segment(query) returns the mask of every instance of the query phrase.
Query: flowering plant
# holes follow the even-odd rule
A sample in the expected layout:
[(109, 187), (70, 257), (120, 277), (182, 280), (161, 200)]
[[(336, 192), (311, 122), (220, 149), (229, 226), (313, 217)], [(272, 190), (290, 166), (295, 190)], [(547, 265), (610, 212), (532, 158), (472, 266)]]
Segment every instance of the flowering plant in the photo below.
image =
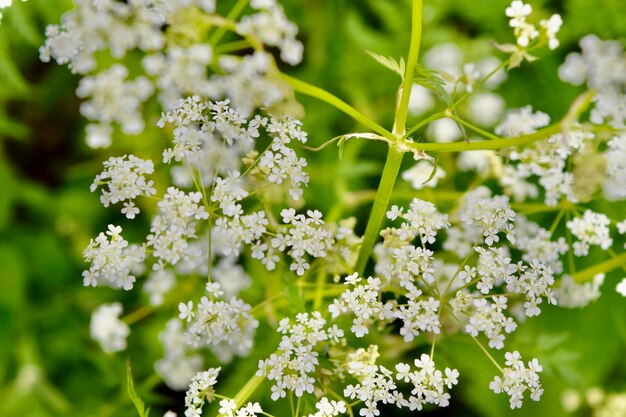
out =
[[(492, 47), (467, 54), (452, 42), (421, 46), (428, 27), (428, 5), (416, 0), (399, 7), (411, 17), (407, 52), (398, 59), (367, 50), (362, 56), (380, 65), (377, 70), (395, 78), (393, 121), (387, 122), (290, 73), (304, 58), (305, 46), (283, 6), (275, 0), (240, 0), (232, 3), (209, 0), (74, 0), (75, 8), (64, 14), (60, 24), (48, 25), (39, 58), (66, 66), (79, 77), (77, 89), (87, 145), (108, 155), (90, 188), (104, 205), (121, 211), (84, 249), (83, 285), (144, 294), (125, 304), (125, 296), (94, 308), (89, 333), (107, 355), (125, 351), (133, 342), (131, 334), (151, 319), (160, 329), (146, 337), (159, 346), (160, 356), (149, 358), (158, 382), (174, 391), (184, 391), (184, 408), (162, 403), (164, 416), (374, 416), (449, 406), (463, 387), (474, 357), (451, 354), (465, 341), (482, 354), (490, 375), (481, 395), (503, 394), (510, 409), (520, 408), (544, 395), (542, 353), (535, 355), (514, 337), (517, 330), (547, 310), (585, 307), (598, 298), (606, 274), (626, 265), (624, 248), (626, 183), (626, 56), (620, 43), (588, 35), (558, 69), (561, 81), (587, 87), (567, 104), (557, 120), (528, 104), (509, 106), (500, 92), (509, 78), (532, 67), (540, 57), (558, 48), (562, 17), (517, 0), (501, 10), (511, 30), (507, 38), (493, 39)], [(344, 130), (328, 127), (329, 136), (307, 135), (307, 109), (329, 105), (359, 127)], [(377, 189), (370, 191), (359, 173), (356, 151), (367, 144), (387, 152)], [(332, 183), (337, 202), (318, 204), (315, 182)], [(141, 417), (150, 412), (135, 391), (128, 366), (128, 393)], [(118, 152), (116, 141), (154, 141), (132, 152)], [(247, 380), (234, 389), (222, 380), (246, 372)], [(611, 290), (626, 296), (626, 278), (611, 282)], [(318, 155), (335, 143), (338, 150), (325, 164)], [(324, 165), (347, 168), (335, 179), (322, 169)]]

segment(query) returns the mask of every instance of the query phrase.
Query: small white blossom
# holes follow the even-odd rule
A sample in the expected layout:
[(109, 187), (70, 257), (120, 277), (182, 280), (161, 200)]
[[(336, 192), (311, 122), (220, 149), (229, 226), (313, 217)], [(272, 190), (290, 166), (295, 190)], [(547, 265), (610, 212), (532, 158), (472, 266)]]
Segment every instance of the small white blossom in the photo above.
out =
[(527, 390), (530, 391), (530, 398), (534, 401), (538, 401), (543, 393), (538, 375), (543, 369), (536, 359), (531, 360), (526, 367), (522, 361), (519, 353), (515, 351), (505, 353), (506, 363), (507, 367), (503, 368), (503, 377), (495, 376), (489, 387), (493, 391), (497, 394), (503, 392), (510, 396), (510, 409), (521, 408), (524, 394)]
[(91, 264), (89, 269), (83, 272), (83, 282), (85, 286), (109, 285), (115, 288), (131, 289), (136, 279), (134, 274), (142, 271), (141, 264), (145, 257), (145, 248), (137, 245), (130, 245), (121, 235), (122, 227), (109, 225), (107, 233), (100, 233), (96, 238), (91, 240), (88, 246), (83, 252), (84, 259)]
[(257, 375), (264, 376), (275, 384), (271, 388), (271, 398), (275, 400), (286, 397), (286, 391), (292, 391), (298, 398), (307, 393), (313, 393), (315, 380), (312, 376), (319, 362), (318, 358), (319, 354), (315, 350), (320, 343), (329, 340), (329, 335), (324, 327), (326, 322), (318, 311), (310, 314), (306, 313), (298, 314), (294, 323), (288, 318), (282, 319), (279, 324), (278, 331), (284, 335), (276, 351), (267, 359), (259, 361), (259, 368)]
[(192, 378), (185, 395), (185, 404), (186, 408), (185, 413), (185, 417), (193, 417), (200, 416), (202, 412), (202, 407), (206, 401), (211, 402), (214, 398), (214, 391), (213, 387), (217, 382), (217, 377), (221, 369), (222, 368), (209, 368), (207, 371), (199, 372)]
[(95, 178), (90, 188), (93, 193), (99, 186), (104, 185), (100, 200), (105, 207), (120, 202), (124, 202), (124, 207), (121, 212), (128, 218), (132, 219), (140, 212), (132, 200), (140, 196), (145, 196), (149, 197), (156, 194), (153, 181), (146, 179), (146, 175), (154, 173), (154, 163), (150, 160), (144, 160), (131, 155), (120, 157), (113, 157), (102, 163), (105, 169), (99, 174)]
[(90, 325), (90, 332), (92, 339), (97, 341), (106, 353), (110, 353), (122, 351), (126, 349), (127, 345), (126, 339), (130, 333), (130, 329), (128, 325), (119, 319), (123, 309), (119, 302), (108, 304), (104, 304), (100, 306), (93, 312)]
[(608, 249), (614, 241), (610, 237), (609, 231), (610, 219), (605, 215), (601, 213), (597, 213), (590, 210), (586, 210), (582, 217), (578, 217), (566, 223), (567, 229), (583, 243), (589, 245), (595, 245), (599, 246), (604, 250)]
[(450, 394), (445, 391), (446, 387), (449, 389), (458, 383), (459, 372), (455, 369), (445, 368), (445, 374), (435, 368), (435, 362), (426, 354), (422, 354), (419, 359), (415, 359), (414, 363), (417, 369), (409, 372), (410, 368), (409, 364), (399, 363), (395, 366), (398, 372), (396, 376), (398, 380), (411, 383), (413, 387), (411, 391), (411, 395), (408, 399), (408, 405), (411, 410), (421, 410), (424, 404), (433, 404), (445, 407), (449, 405)]

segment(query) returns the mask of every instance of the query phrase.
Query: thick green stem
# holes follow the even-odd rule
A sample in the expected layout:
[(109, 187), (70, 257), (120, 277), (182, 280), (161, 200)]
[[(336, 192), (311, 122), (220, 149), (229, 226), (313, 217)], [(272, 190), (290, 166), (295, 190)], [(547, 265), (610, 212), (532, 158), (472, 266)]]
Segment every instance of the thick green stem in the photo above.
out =
[(246, 383), (235, 396), (233, 399), (237, 405), (237, 407), (241, 407), (249, 398), (264, 380), (265, 379), (263, 376), (255, 375), (246, 382)]
[(401, 164), (403, 153), (390, 146), (388, 152), (386, 161), (377, 193), (374, 202), (358, 257), (357, 262), (355, 267), (355, 271), (362, 275), (379, 232), (386, 209), (391, 196), (397, 175)]
[(607, 273), (622, 266), (622, 265), (626, 264), (626, 251), (620, 255), (612, 258), (604, 262), (598, 264), (592, 267), (582, 270), (572, 275), (573, 280), (580, 283), (591, 280), (595, 275), (602, 273)]
[[(384, 216), (392, 193), (402, 160), (403, 152), (391, 144), (389, 147), (387, 157), (380, 182), (369, 218), (362, 244), (358, 256), (355, 270), (359, 275), (363, 274), (374, 245), (377, 239)], [(412, 26), (410, 46), (400, 96), (397, 102), (391, 139), (395, 144), (401, 139), (405, 130), (409, 99), (413, 82), (413, 78), (419, 55), (422, 27), (422, 0), (413, 0), (412, 13)]]

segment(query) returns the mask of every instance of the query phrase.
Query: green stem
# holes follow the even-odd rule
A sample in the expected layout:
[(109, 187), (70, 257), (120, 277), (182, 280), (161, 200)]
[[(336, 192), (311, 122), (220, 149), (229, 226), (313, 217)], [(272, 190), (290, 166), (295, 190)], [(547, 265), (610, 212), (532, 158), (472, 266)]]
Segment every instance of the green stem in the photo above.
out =
[(408, 147), (418, 151), (449, 152), (459, 152), (477, 150), (497, 150), (510, 147), (527, 145), (540, 140), (548, 138), (550, 136), (561, 132), (561, 121), (533, 133), (510, 138), (500, 138), (487, 141), (446, 143), (414, 143), (408, 142), (404, 144)]
[(475, 92), (480, 90), (487, 80), (488, 80), (499, 71), (508, 65), (511, 59), (507, 59), (506, 61), (502, 62), (499, 66), (495, 68), (481, 80), (475, 85), (472, 91), (463, 95), (450, 106), (450, 110), (453, 110), (466, 99), (475, 93)]
[(439, 112), (431, 115), (425, 119), (422, 120), (414, 126), (403, 135), (402, 139), (406, 139), (407, 138), (416, 131), (423, 126), (435, 120), (437, 120), (446, 117), (446, 116), (445, 112)]
[(255, 374), (252, 378), (249, 379), (246, 383), (235, 396), (233, 399), (237, 405), (238, 408), (242, 406), (249, 398), (264, 380), (266, 378)]
[[(229, 20), (236, 20), (241, 13), (244, 9), (248, 2), (248, 0), (239, 0), (234, 6), (228, 14), (226, 18)], [(219, 42), (224, 35), (226, 33), (227, 29), (223, 27), (218, 27), (215, 33), (209, 38), (209, 43), (214, 46)]]
[(247, 40), (243, 39), (243, 40), (234, 41), (220, 45), (219, 45), (214, 48), (217, 55), (220, 55), (232, 52), (240, 51), (241, 50), (251, 48), (250, 44)]
[(594, 266), (580, 271), (572, 275), (573, 280), (577, 282), (583, 282), (591, 280), (595, 275), (602, 273), (606, 273), (618, 268), (622, 267), (622, 265), (626, 264), (626, 251), (620, 255), (598, 264)]
[[(403, 152), (390, 145), (382, 175), (368, 222), (362, 244), (358, 255), (355, 271), (362, 276), (378, 235), (395, 183), (402, 162)], [(391, 137), (384, 135), (396, 143), (402, 136), (405, 130), (409, 99), (413, 82), (413, 78), (419, 55), (422, 27), (422, 0), (413, 0), (412, 11), (412, 27), (409, 51), (402, 87), (396, 109)]]
[(379, 232), (386, 209), (392, 193), (396, 178), (398, 174), (402, 159), (403, 153), (390, 146), (388, 152), (386, 161), (371, 213), (367, 224), (365, 233), (356, 263), (355, 270), (360, 275), (362, 275)]
[(391, 140), (395, 140), (394, 135), (374, 121), (334, 95), (320, 88), (282, 73), (279, 76), (285, 81), (297, 92), (316, 98), (329, 104), (346, 114), (373, 131)]
[(493, 134), (462, 119), (450, 113), (446, 116), (451, 119), (486, 138), (492, 140), (497, 140), (501, 139), (501, 138)]
[(408, 56), (401, 90), (399, 103), (396, 110), (396, 116), (394, 122), (394, 133), (403, 135), (405, 128), (409, 101), (414, 78), (416, 65), (418, 60), (421, 41), (422, 27), (422, 11), (423, 7), (422, 0), (413, 0), (412, 5), (412, 23), (411, 36)]

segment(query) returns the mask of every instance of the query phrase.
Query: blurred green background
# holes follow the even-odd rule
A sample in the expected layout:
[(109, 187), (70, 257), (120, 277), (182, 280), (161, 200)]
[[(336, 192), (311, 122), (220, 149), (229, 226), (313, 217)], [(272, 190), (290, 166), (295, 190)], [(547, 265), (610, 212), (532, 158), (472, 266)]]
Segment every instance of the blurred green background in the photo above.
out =
[[(103, 288), (82, 287), (82, 251), (92, 237), (112, 222), (121, 223), (121, 216), (114, 210), (105, 210), (88, 187), (107, 157), (132, 152), (142, 155), (159, 155), (166, 138), (153, 127), (140, 137), (116, 136), (112, 149), (94, 152), (84, 144), (84, 121), (79, 114), (80, 101), (73, 94), (79, 80), (64, 67), (39, 62), (37, 49), (43, 42), (45, 25), (58, 22), (62, 13), (73, 5), (69, 0), (28, 0), (7, 10), (0, 26), (0, 417), (92, 416), (99, 417), (137, 415), (125, 391), (125, 358), (131, 357), (138, 392), (157, 417), (169, 408), (182, 413), (183, 394), (172, 392), (153, 376), (152, 363), (163, 354), (156, 335), (175, 311), (149, 317), (133, 328), (127, 352), (107, 356), (89, 337), (89, 315), (99, 303), (121, 300), (129, 312), (147, 301), (138, 289), (129, 293)], [(619, 270), (606, 278), (602, 299), (584, 310), (545, 309), (542, 315), (523, 324), (507, 346), (509, 350), (518, 349), (526, 356), (537, 356), (544, 365), (544, 395), (540, 403), (526, 402), (522, 410), (509, 411), (507, 397), (489, 392), (487, 386), (494, 373), (490, 363), (468, 337), (452, 336), (438, 346), (438, 358), (459, 368), (462, 376), (449, 408), (431, 412), (443, 416), (566, 416), (559, 397), (568, 386), (580, 391), (599, 385), (610, 391), (626, 391), (626, 302), (612, 290), (623, 272)], [(398, 79), (364, 54), (365, 48), (394, 58), (407, 54), (409, 30), (409, 0), (283, 0), (287, 15), (297, 23), (306, 49), (304, 64), (284, 71), (336, 94), (385, 126), (390, 125)], [(589, 33), (625, 41), (626, 15), (623, 0), (532, 1), (532, 6), (542, 14), (560, 13), (565, 23), (560, 34), (561, 47), (534, 63), (513, 71), (500, 90), (510, 108), (528, 104), (559, 118), (580, 90), (560, 82), (555, 73), (567, 53), (577, 49), (578, 38)], [(490, 41), (509, 42), (513, 41), (503, 12), (508, 2), (497, 0), (425, 0), (423, 50), (444, 42), (456, 42), (467, 52), (490, 50)], [(312, 181), (308, 191), (307, 205), (326, 212), (353, 191), (375, 188), (383, 164), (384, 144), (347, 143), (342, 164), (334, 147), (308, 156)], [(303, 122), (313, 146), (346, 132), (364, 131), (331, 107), (306, 97), (299, 97), (307, 112)], [(233, 393), (254, 372), (259, 356), (273, 348), (274, 339), (270, 338), (230, 376), (226, 367), (224, 391)], [(344, 204), (342, 216), (357, 214), (361, 231), (369, 209), (367, 204)], [(124, 228), (141, 236), (147, 225), (140, 220), (132, 224), (122, 221)], [(399, 191), (409, 192), (408, 185), (399, 185)], [(584, 407), (576, 415), (590, 415)], [(218, 1), (226, 9), (230, 1)]]

